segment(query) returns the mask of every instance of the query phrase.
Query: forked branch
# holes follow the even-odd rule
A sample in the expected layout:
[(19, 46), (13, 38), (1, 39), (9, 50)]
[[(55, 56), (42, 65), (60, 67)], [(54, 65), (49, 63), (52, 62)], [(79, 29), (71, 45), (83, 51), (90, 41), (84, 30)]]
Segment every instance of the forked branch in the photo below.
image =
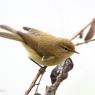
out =
[(88, 26), (92, 24), (93, 20), (89, 23), (82, 29), (75, 35), (70, 39), (73, 40), (77, 37), (80, 36), (81, 36), (81, 35)]

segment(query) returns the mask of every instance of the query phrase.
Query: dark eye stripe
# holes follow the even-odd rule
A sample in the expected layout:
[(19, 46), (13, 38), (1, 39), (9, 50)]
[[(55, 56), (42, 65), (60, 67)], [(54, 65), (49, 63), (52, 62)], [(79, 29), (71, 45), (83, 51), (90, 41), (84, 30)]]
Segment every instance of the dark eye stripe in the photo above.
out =
[(63, 46), (61, 46), (64, 50), (68, 50), (69, 51), (67, 47)]

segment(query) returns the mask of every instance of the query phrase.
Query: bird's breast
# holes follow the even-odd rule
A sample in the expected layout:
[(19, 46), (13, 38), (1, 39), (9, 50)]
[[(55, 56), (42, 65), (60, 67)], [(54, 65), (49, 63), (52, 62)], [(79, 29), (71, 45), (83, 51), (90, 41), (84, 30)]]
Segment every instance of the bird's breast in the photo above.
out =
[(23, 44), (29, 55), (29, 57), (30, 57), (34, 60), (39, 64), (47, 66), (51, 66), (55, 65), (60, 64), (65, 60), (64, 57), (63, 57), (59, 56), (61, 57), (56, 57), (53, 59), (46, 61), (42, 61), (42, 56), (39, 55), (34, 49), (30, 48), (27, 44)]

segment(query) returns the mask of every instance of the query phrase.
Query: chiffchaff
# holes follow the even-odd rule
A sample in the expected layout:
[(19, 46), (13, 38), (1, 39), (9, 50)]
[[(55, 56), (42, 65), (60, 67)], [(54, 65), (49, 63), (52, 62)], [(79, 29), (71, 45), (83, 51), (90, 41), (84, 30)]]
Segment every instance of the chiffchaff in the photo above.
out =
[(29, 54), (29, 57), (33, 59), (33, 60), (39, 64), (46, 66), (50, 66), (59, 64), (61, 63), (68, 58), (74, 53), (78, 53), (75, 51), (75, 47), (74, 45), (71, 41), (71, 40), (66, 39), (62, 38), (59, 38), (43, 32), (33, 28), (23, 27), (25, 31), (26, 30), (28, 31), (24, 33), (24, 32), (17, 31), (9, 27), (4, 25), (0, 25), (0, 28), (2, 28), (11, 32), (11, 34), (9, 33), (0, 32), (0, 36), (11, 39), (16, 40), (22, 42), (23, 46), (25, 47)]

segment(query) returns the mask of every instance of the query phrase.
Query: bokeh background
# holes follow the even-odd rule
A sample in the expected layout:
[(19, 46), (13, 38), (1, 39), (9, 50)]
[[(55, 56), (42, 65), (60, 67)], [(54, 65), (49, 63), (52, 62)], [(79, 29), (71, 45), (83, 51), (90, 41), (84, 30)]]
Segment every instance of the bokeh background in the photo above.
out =
[[(24, 31), (22, 29), (23, 26), (28, 26), (36, 28), (40, 30), (45, 31), (51, 34), (56, 36), (70, 38), (79, 31), (95, 17), (95, 1), (93, 0), (0, 0), (0, 24), (3, 24), (8, 25), (18, 30)], [(26, 51), (22, 46), (21, 43), (3, 38), (0, 37), (0, 95), (24, 95), (25, 90), (27, 90), (27, 89), (35, 75), (36, 74), (39, 67), (28, 59), (28, 55)], [(69, 74), (68, 79), (67, 79), (62, 83), (57, 91), (57, 95), (95, 95), (95, 42), (91, 42), (91, 43), (80, 46), (76, 48), (77, 50), (80, 54), (75, 54), (71, 57), (74, 63), (74, 67), (72, 71), (69, 72)], [(50, 85), (50, 80), (49, 76), (51, 71), (54, 67), (48, 67), (47, 71), (44, 76), (40, 86), (39, 91), (40, 93), (44, 94), (46, 85)], [(80, 40), (76, 40), (77, 43)], [(33, 89), (34, 93), (35, 89)], [(32, 93), (29, 95), (33, 95)]]

